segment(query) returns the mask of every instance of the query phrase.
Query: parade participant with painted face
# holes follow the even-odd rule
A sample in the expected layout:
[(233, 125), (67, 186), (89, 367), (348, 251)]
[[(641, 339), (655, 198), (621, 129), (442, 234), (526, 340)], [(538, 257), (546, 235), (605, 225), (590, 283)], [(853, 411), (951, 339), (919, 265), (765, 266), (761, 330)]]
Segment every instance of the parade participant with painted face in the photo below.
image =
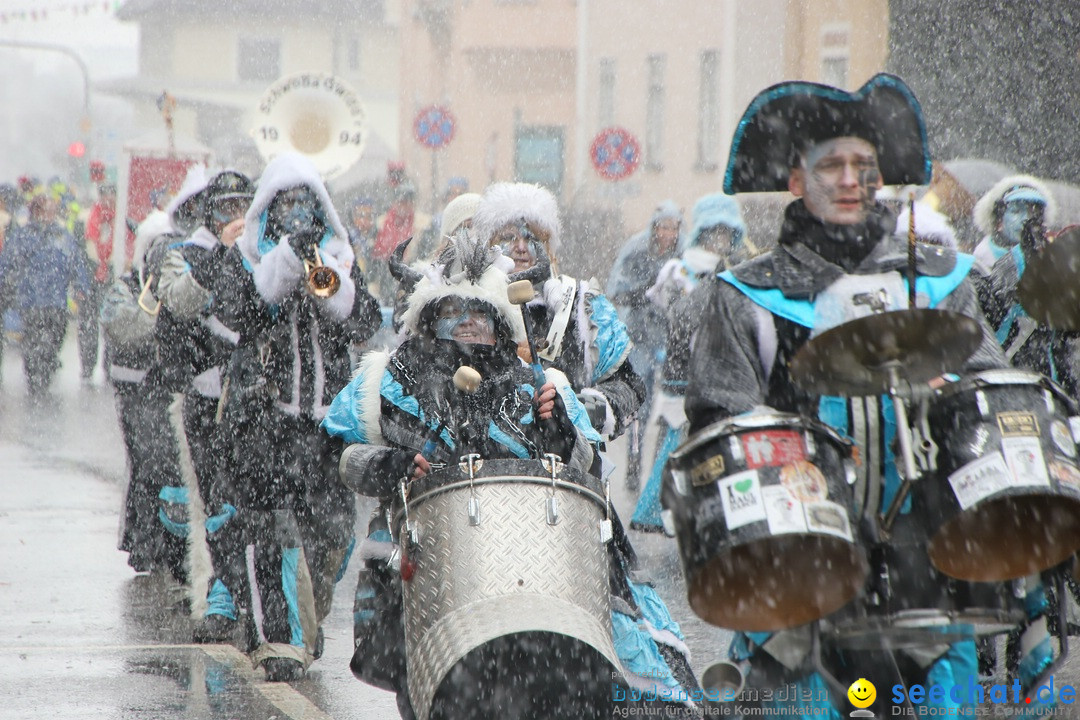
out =
[[(507, 298), (507, 275), (492, 264), (503, 258), (466, 231), (442, 254), (438, 273), (419, 279), (403, 318), (408, 337), (393, 353), (373, 352), (365, 355), (352, 382), (336, 397), (322, 426), (347, 444), (340, 462), (342, 482), (361, 494), (379, 497), (387, 509), (401, 481), (425, 476), (434, 464), (454, 463), (466, 448), (490, 459), (535, 457), (538, 448), (560, 455), (571, 467), (584, 472), (592, 465), (593, 447), (600, 439), (564, 373), (551, 367), (545, 371), (545, 383), (538, 389), (532, 370), (517, 357), (517, 345), (526, 339), (521, 313)], [(400, 578), (387, 564), (386, 553), (369, 552), (368, 573), (358, 591), (355, 621), (357, 645), (351, 667), (363, 680), (396, 690), (403, 718), (413, 717), (405, 687)], [(652, 588), (630, 582), (628, 565), (617, 555), (612, 555), (612, 592), (623, 598), (612, 618), (616, 629), (615, 646), (628, 671), (640, 677), (693, 682), (683, 656), (671, 646), (664, 647), (642, 629), (642, 619), (652, 624), (657, 636), (683, 648), (677, 627)], [(468, 398), (454, 387), (454, 374), (465, 364), (479, 372), (482, 381)], [(382, 511), (371, 526), (366, 548), (390, 544)]]
[[(893, 453), (891, 405), (875, 397), (825, 401), (793, 384), (788, 362), (814, 334), (874, 311), (857, 297), (869, 292), (889, 309), (906, 308), (908, 295), (902, 274), (908, 263), (906, 243), (893, 235), (895, 216), (874, 198), (882, 184), (926, 184), (931, 172), (921, 108), (907, 86), (897, 77), (881, 74), (853, 93), (814, 83), (788, 82), (766, 89), (751, 101), (733, 141), (723, 189), (728, 193), (788, 190), (798, 198), (787, 207), (776, 250), (705, 280), (708, 307), (693, 341), (685, 406), (691, 432), (762, 406), (823, 420), (856, 441), (862, 460), (857, 479), (859, 486), (880, 488), (880, 505), (865, 502), (864, 515), (870, 521), (889, 506), (900, 484)], [(820, 698), (827, 685), (813, 666), (809, 626), (774, 632), (737, 633), (730, 650), (732, 660), (749, 665), (748, 686), (760, 689), (787, 687), (790, 682), (814, 692), (814, 708), (838, 719), (846, 714), (844, 697)], [(927, 304), (975, 318), (985, 325), (967, 277), (972, 259), (944, 249), (919, 246), (916, 253), (916, 288), (921, 308)], [(898, 652), (905, 682), (960, 682), (976, 674), (973, 639)], [(847, 652), (827, 645), (822, 652), (824, 666), (845, 685), (875, 667), (894, 674), (891, 653)], [(960, 371), (1005, 366), (1005, 360), (987, 328), (981, 345)], [(797, 711), (808, 711), (801, 701), (786, 703)], [(909, 511), (910, 498), (901, 508), (901, 518)]]
[(649, 477), (631, 520), (631, 528), (646, 531), (660, 531), (660, 492), (663, 468), (670, 454), (686, 437), (686, 418), (683, 405), (687, 379), (686, 370), (690, 349), (690, 340), (705, 310), (704, 294), (694, 292), (700, 281), (720, 268), (730, 268), (758, 254), (758, 250), (746, 235), (747, 230), (736, 198), (720, 193), (715, 193), (699, 198), (692, 211), (693, 226), (689, 234), (680, 240), (678, 257), (669, 259), (657, 273), (655, 283), (646, 290), (646, 296), (655, 308), (665, 314), (665, 348), (657, 402), (658, 418), (661, 427), (656, 454)]
[(329, 612), (334, 582), (348, 557), (355, 513), (353, 498), (337, 480), (332, 446), (318, 426), (336, 393), (348, 382), (350, 371), (349, 344), (366, 340), (378, 328), (378, 306), (367, 291), (343, 227), (316, 168), (303, 156), (287, 152), (272, 160), (261, 175), (239, 239), (225, 254), (213, 292), (213, 312), (239, 336), (223, 388), (223, 425), (232, 438), (239, 510), (249, 534), (248, 567), (259, 634), (252, 660), (265, 668), (268, 680), (296, 680), (321, 652), (319, 625)]
[(549, 263), (550, 272), (546, 278), (536, 281), (537, 298), (522, 309), (532, 314), (538, 340), (538, 353), (544, 366), (558, 369), (565, 373), (588, 410), (595, 427), (606, 440), (621, 434), (640, 406), (645, 394), (644, 384), (628, 360), (633, 345), (625, 327), (609, 300), (595, 288), (595, 283), (559, 274), (557, 256), (561, 241), (558, 209), (554, 196), (544, 188), (526, 183), (497, 183), (488, 187), (473, 219), (473, 225), (481, 242), (499, 247), (514, 263), (513, 273), (529, 270), (540, 261)]
[[(1060, 332), (1039, 323), (1024, 311), (1017, 297), (1017, 287), (1031, 257), (1047, 240), (1047, 226), (1055, 220), (1056, 205), (1050, 191), (1042, 181), (1026, 175), (1004, 177), (979, 199), (972, 213), (976, 226), (986, 234), (974, 251), (977, 263), (974, 275), (981, 305), (1009, 362), (1015, 367), (1030, 370), (1062, 385), (1071, 397), (1077, 398), (1080, 375), (1080, 333)], [(1047, 614), (1051, 604), (1039, 574), (1025, 578), (1027, 620), (1010, 633), (1006, 654), (1006, 667), (1011, 677), (1018, 678), (1025, 692), (1055, 658), (1047, 626)], [(995, 647), (990, 640), (980, 645), (980, 661), (984, 674), (993, 674), (997, 663)]]

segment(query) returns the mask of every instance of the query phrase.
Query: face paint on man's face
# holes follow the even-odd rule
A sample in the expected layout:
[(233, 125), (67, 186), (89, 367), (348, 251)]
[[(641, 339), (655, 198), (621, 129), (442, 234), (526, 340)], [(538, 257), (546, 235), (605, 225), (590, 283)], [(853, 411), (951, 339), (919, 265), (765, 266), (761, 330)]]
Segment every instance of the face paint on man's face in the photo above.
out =
[(811, 148), (806, 154), (801, 170), (805, 179), (802, 195), (807, 208), (811, 213), (825, 222), (835, 224), (856, 224), (865, 220), (881, 182), (875, 149), (872, 144), (859, 138), (841, 137), (820, 143)]
[(1042, 212), (1042, 207), (1035, 203), (1028, 201), (1015, 201), (1006, 203), (1004, 212), (1001, 221), (1001, 234), (1009, 244), (1018, 244), (1021, 240), (1025, 223), (1029, 220)]

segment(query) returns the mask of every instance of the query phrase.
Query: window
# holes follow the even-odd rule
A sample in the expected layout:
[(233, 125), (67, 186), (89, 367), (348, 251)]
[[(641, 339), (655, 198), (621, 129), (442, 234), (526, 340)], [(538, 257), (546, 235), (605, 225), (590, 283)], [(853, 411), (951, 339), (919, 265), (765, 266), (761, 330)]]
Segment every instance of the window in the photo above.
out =
[(848, 24), (829, 24), (822, 28), (821, 57), (821, 82), (825, 84), (840, 88), (846, 88), (848, 80), (848, 71), (850, 51), (849, 32)]
[(720, 103), (719, 85), (720, 79), (719, 50), (704, 50), (700, 56), (699, 111), (698, 124), (697, 169), (712, 171), (718, 167), (718, 158), (720, 147)]
[(522, 125), (516, 129), (514, 166), (516, 181), (521, 182), (537, 183), (547, 188), (557, 195), (560, 194), (564, 171), (564, 131), (562, 127), (554, 126), (532, 126)]
[(256, 82), (272, 82), (280, 76), (281, 54), (280, 39), (270, 39), (240, 38), (238, 44), (238, 77), (239, 81)]
[(646, 100), (645, 165), (646, 170), (658, 171), (663, 169), (663, 147), (665, 96), (664, 78), (666, 63), (666, 55), (650, 55), (647, 60), (648, 84)]
[(597, 126), (599, 130), (614, 125), (615, 111), (615, 87), (616, 79), (615, 60), (611, 58), (602, 58), (599, 62), (599, 74), (597, 94), (598, 98), (598, 107)]

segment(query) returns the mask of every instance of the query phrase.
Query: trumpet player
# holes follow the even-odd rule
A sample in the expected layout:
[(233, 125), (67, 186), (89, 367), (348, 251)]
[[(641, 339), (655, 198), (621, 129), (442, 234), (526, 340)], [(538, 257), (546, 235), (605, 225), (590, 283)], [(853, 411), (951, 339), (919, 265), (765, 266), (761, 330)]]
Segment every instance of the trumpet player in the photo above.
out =
[(289, 152), (271, 160), (261, 176), (238, 243), (225, 254), (219, 282), (214, 293), (215, 313), (239, 335), (225, 383), (222, 420), (232, 438), (240, 508), (248, 535), (245, 555), (256, 630), (252, 662), (264, 667), (268, 681), (298, 680), (321, 651), (319, 624), (329, 611), (334, 579), (347, 560), (355, 514), (353, 495), (337, 481), (336, 462), (319, 424), (336, 393), (349, 381), (349, 343), (366, 341), (379, 325), (378, 305), (367, 290), (343, 226), (315, 167), (303, 156)]

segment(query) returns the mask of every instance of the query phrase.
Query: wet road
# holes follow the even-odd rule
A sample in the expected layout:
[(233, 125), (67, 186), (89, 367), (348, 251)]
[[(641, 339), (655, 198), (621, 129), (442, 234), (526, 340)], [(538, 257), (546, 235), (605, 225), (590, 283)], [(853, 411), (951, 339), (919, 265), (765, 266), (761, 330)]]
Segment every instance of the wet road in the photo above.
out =
[[(99, 369), (92, 386), (81, 384), (72, 332), (62, 352), (63, 364), (44, 407), (31, 405), (26, 397), (18, 348), (5, 347), (0, 390), (0, 547), (5, 548), (0, 577), (0, 718), (160, 719), (183, 718), (321, 718), (379, 720), (399, 717), (393, 695), (358, 682), (350, 673), (352, 592), (356, 582), (356, 562), (338, 585), (333, 610), (325, 626), (326, 650), (304, 679), (291, 685), (267, 683), (231, 645), (190, 645), (191, 622), (182, 604), (183, 591), (170, 579), (157, 574), (135, 575), (116, 546), (126, 467), (113, 396)], [(674, 544), (661, 536), (635, 536), (636, 545), (688, 635), (698, 671), (723, 654), (728, 635), (695, 619), (686, 608)], [(631, 516), (633, 501), (619, 476), (614, 484), (616, 505), (624, 518)], [(368, 508), (361, 504), (358, 516), (366, 528)]]
[[(115, 548), (126, 466), (112, 395), (99, 372), (90, 388), (79, 383), (73, 337), (70, 332), (50, 401), (42, 410), (25, 399), (20, 356), (15, 348), (6, 347), (0, 393), (0, 543), (4, 550), (0, 581), (0, 718), (161, 719), (182, 718), (286, 718), (379, 720), (399, 717), (392, 694), (358, 683), (350, 673), (352, 592), (356, 581), (356, 562), (337, 587), (333, 610), (326, 624), (326, 651), (304, 679), (291, 685), (266, 683), (241, 653), (227, 645), (190, 645), (191, 622), (182, 605), (182, 592), (171, 580), (159, 575), (136, 575)], [(730, 634), (701, 622), (688, 610), (674, 542), (661, 536), (632, 533), (632, 540), (676, 619), (683, 625), (697, 672), (725, 656)], [(634, 500), (617, 471), (613, 485), (615, 505), (625, 520), (632, 514)], [(1074, 656), (1057, 676), (1080, 681), (1080, 661)], [(624, 457), (621, 441), (611, 448), (614, 458)], [(365, 526), (369, 508), (361, 506), (358, 517)]]

